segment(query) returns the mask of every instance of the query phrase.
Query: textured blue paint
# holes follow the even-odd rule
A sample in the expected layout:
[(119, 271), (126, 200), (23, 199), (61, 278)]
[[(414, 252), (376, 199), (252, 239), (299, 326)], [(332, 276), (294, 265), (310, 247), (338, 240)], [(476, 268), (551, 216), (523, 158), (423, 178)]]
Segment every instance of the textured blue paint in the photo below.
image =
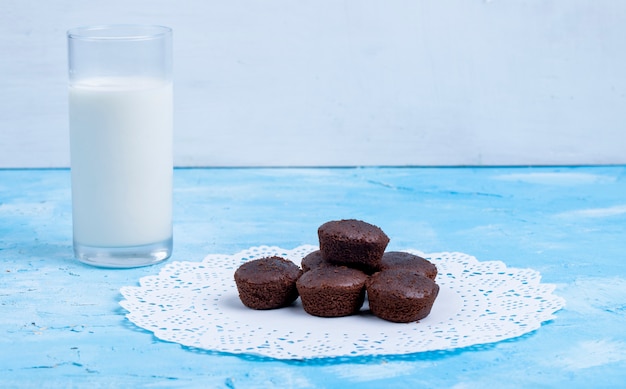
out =
[(119, 304), (119, 287), (136, 284), (140, 277), (157, 273), (160, 266), (126, 270), (101, 270), (82, 265), (72, 258), (69, 170), (0, 170), (0, 378), (3, 387), (134, 386), (180, 387), (344, 387), (357, 384), (362, 388), (393, 387), (481, 388), (489, 386), (508, 387), (617, 387), (626, 382), (626, 264), (626, 166), (565, 168), (370, 168), (312, 169), (176, 169), (175, 174), (175, 243), (173, 260), (200, 261), (207, 253), (232, 253), (254, 245), (269, 244), (289, 248), (316, 241), (316, 227), (326, 220), (348, 217), (360, 218), (381, 226), (392, 239), (390, 249), (414, 248), (426, 251), (463, 251), (483, 260), (503, 260), (511, 267), (531, 267), (541, 272), (545, 282), (558, 284), (557, 293), (567, 299), (567, 307), (538, 331), (513, 340), (480, 347), (396, 357), (345, 358), (312, 362), (285, 362), (193, 350), (157, 340), (151, 334), (128, 323)]

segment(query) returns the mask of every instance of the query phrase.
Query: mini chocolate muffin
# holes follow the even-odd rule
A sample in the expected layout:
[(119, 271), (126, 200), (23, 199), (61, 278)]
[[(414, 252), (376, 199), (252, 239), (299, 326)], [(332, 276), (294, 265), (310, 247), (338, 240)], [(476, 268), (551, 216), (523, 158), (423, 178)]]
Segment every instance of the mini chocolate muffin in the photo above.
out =
[(324, 259), (330, 263), (338, 265), (343, 265), (360, 269), (369, 274), (378, 270), (382, 256), (386, 247), (389, 242), (389, 237), (378, 227), (360, 220), (350, 219), (346, 220), (330, 221), (325, 223), (318, 228), (318, 234), (320, 246), (320, 250)]
[(234, 277), (241, 301), (246, 306), (253, 309), (262, 310), (273, 309), (283, 307), (291, 304), (297, 299), (298, 295), (296, 283), (303, 271), (294, 263), (286, 259), (276, 256), (272, 256), (249, 261), (241, 265), (234, 273)]
[(326, 261), (322, 256), (320, 250), (316, 250), (305, 256), (301, 261), (301, 265), (303, 272), (306, 272), (313, 269), (324, 266), (334, 266)]
[(381, 262), (380, 270), (383, 270), (397, 268), (405, 269), (413, 271), (423, 275), (434, 281), (438, 273), (437, 268), (433, 263), (419, 256), (405, 252), (392, 251), (384, 253)]
[(365, 283), (367, 279), (367, 275), (361, 271), (343, 266), (323, 266), (305, 272), (296, 283), (304, 310), (309, 314), (322, 317), (338, 317), (351, 315), (357, 313), (363, 305), (365, 297)]
[(378, 317), (391, 322), (405, 323), (418, 321), (429, 315), (439, 291), (439, 286), (432, 280), (421, 274), (403, 269), (388, 269), (377, 273), (371, 276), (366, 283), (370, 311)]

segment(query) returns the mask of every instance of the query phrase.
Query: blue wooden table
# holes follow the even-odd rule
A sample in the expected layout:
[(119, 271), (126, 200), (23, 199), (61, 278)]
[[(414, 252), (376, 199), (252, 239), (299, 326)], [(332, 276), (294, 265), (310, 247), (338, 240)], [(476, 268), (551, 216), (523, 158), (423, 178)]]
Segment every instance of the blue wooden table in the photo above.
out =
[(174, 260), (200, 261), (209, 253), (233, 254), (247, 248), (264, 244), (290, 248), (305, 244), (317, 244), (316, 228), (328, 219), (359, 218), (381, 226), (391, 238), (389, 249), (415, 248), (425, 252), (458, 251), (476, 256), (480, 260), (503, 260), (509, 267), (532, 268), (542, 273), (543, 282), (557, 284), (556, 294), (566, 299), (566, 307), (536, 331), (512, 340), (462, 349), (397, 356), (345, 358), (310, 361), (285, 361), (196, 350), (160, 340), (126, 320), (119, 288), (138, 284), (139, 277), (156, 274), (163, 265), (127, 270), (103, 270), (80, 264), (72, 258), (70, 170), (0, 170), (0, 379), (2, 387), (265, 387), (348, 387), (377, 388), (391, 385), (395, 388), (576, 387), (623, 387), (626, 381), (626, 166), (600, 167), (502, 168), (385, 168), (175, 169)]

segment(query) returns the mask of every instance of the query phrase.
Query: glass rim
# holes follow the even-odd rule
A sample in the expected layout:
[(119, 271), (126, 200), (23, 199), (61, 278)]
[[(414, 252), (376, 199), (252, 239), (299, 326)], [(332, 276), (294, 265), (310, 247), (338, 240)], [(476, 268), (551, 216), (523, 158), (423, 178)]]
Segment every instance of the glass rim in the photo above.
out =
[(77, 27), (67, 30), (67, 35), (68, 39), (99, 41), (134, 41), (159, 39), (168, 35), (171, 35), (172, 31), (170, 27), (159, 25), (129, 24), (104, 24), (102, 25), (93, 25)]

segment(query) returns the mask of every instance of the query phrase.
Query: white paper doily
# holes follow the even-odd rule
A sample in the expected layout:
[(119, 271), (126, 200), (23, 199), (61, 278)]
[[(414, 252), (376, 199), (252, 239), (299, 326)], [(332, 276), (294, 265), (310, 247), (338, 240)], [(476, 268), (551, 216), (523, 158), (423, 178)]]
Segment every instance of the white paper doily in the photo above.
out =
[(554, 318), (553, 314), (564, 306), (564, 300), (553, 294), (554, 285), (540, 283), (540, 275), (536, 270), (509, 268), (501, 261), (481, 262), (469, 255), (455, 252), (425, 254), (415, 250), (404, 250), (424, 257), (436, 264), (439, 273), (436, 281), (440, 286), (440, 292), (429, 316), (419, 322), (403, 324), (387, 322), (372, 315), (365, 305), (359, 315), (337, 318), (321, 318), (305, 314), (299, 299), (290, 307), (275, 310), (259, 311), (247, 308), (240, 302), (233, 276), (236, 269), (245, 261), (266, 256), (277, 255), (290, 259), (299, 265), (302, 258), (318, 247), (307, 245), (290, 250), (266, 246), (254, 247), (233, 255), (210, 254), (201, 262), (172, 262), (163, 267), (158, 275), (140, 278), (139, 287), (122, 287), (121, 292), (125, 299), (119, 303), (128, 311), (127, 318), (136, 325), (152, 332), (157, 338), (195, 348), (239, 354), (250, 354), (282, 359), (302, 359), (353, 356), (405, 354), (458, 348), (510, 339), (535, 330), (544, 322)]

